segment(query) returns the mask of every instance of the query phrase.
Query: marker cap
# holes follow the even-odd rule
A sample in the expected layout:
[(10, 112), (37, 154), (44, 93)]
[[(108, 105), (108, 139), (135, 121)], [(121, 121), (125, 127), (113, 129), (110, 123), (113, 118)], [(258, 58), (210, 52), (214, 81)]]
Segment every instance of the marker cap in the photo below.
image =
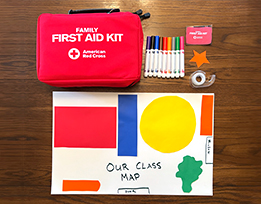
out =
[(151, 36), (147, 36), (146, 49), (150, 49), (151, 47)]
[(163, 50), (167, 50), (167, 37), (163, 37)]
[(175, 39), (176, 43), (175, 41), (176, 46), (175, 44), (176, 47), (176, 50), (180, 50), (180, 39), (181, 38), (177, 37)]
[(155, 49), (155, 36), (151, 36), (151, 49)]
[(171, 50), (171, 46), (172, 38), (170, 37), (167, 38), (168, 45), (167, 46), (167, 50)]
[(155, 36), (155, 49), (159, 49), (159, 36)]
[(160, 37), (159, 44), (159, 49), (162, 50), (163, 50), (163, 37)]
[(172, 50), (175, 50), (175, 37), (172, 37)]
[(184, 36), (180, 36), (180, 50), (184, 50)]

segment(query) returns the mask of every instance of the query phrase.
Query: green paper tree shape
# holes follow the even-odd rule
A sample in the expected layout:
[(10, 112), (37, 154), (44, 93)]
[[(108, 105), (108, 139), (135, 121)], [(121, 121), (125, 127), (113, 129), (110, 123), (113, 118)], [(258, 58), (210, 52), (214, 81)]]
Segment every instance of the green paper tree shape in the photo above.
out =
[(182, 180), (182, 188), (183, 192), (187, 193), (191, 192), (192, 188), (191, 186), (194, 181), (198, 180), (199, 176), (202, 172), (203, 170), (199, 167), (201, 167), (203, 163), (201, 160), (197, 161), (196, 162), (195, 158), (187, 155), (183, 157), (183, 162), (181, 162), (178, 166), (179, 171), (176, 173), (176, 177), (181, 178)]

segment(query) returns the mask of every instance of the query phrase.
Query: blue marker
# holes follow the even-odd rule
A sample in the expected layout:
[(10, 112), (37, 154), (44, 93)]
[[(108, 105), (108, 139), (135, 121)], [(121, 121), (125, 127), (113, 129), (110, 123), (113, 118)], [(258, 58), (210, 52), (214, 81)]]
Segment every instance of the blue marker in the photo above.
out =
[(157, 77), (159, 70), (158, 64), (159, 54), (159, 36), (155, 36), (155, 48), (154, 63), (154, 69), (153, 76), (156, 77)]
[(163, 37), (160, 37), (159, 53), (158, 64), (158, 78), (161, 78), (163, 71), (163, 64), (162, 66), (163, 60)]

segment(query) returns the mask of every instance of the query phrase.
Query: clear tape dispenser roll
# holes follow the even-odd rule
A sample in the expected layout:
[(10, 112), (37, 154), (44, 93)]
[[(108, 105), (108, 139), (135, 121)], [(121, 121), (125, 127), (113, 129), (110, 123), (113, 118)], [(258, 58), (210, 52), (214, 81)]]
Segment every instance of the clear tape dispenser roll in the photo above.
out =
[(216, 76), (214, 75), (216, 74), (210, 75), (210, 79), (208, 80), (207, 81), (206, 74), (204, 71), (198, 70), (191, 74), (190, 79), (190, 84), (192, 88), (202, 88), (211, 86), (215, 81)]

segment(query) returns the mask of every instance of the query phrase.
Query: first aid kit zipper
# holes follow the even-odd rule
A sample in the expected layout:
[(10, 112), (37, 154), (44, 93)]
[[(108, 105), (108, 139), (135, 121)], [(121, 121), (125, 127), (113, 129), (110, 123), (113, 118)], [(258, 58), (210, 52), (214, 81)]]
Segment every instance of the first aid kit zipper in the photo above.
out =
[(118, 8), (113, 8), (111, 9), (86, 9), (76, 10), (72, 10), (72, 9), (68, 11), (68, 14), (76, 14), (91, 13), (108, 13), (108, 14), (116, 12), (120, 12), (120, 9)]
[[(75, 14), (92, 13), (106, 13), (108, 14), (113, 13), (120, 12), (120, 9), (118, 8), (112, 8), (110, 9), (86, 9), (76, 10), (72, 10), (72, 9), (68, 11), (68, 14)], [(132, 13), (138, 15), (140, 18), (140, 20), (144, 20), (145, 19), (150, 18), (150, 13), (146, 13), (142, 15), (143, 11), (140, 9)]]

